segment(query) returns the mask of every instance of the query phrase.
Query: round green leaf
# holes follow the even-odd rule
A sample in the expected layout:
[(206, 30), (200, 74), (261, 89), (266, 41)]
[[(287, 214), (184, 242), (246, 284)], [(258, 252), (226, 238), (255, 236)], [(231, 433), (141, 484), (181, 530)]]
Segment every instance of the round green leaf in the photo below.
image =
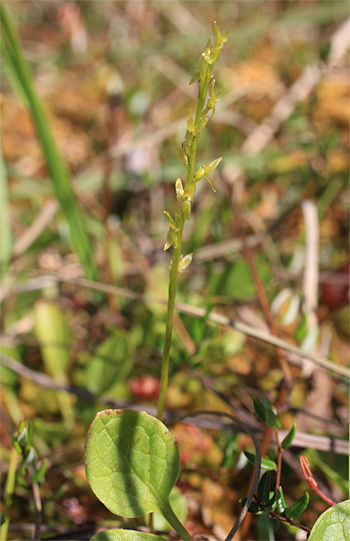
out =
[(156, 511), (166, 515), (169, 510), (169, 495), (179, 475), (180, 469), (179, 452), (175, 438), (161, 422), (149, 414), (132, 410), (107, 410), (97, 413), (88, 433), (85, 446), (86, 475), (90, 485), (95, 494), (108, 509), (117, 515), (127, 517), (137, 517)]
[(165, 539), (155, 535), (131, 530), (113, 529), (109, 530), (106, 530), (95, 535), (90, 541), (166, 541)]
[(318, 541), (322, 539), (322, 541), (349, 541), (350, 535), (350, 500), (348, 500), (331, 507), (322, 514), (315, 523), (309, 536), (308, 541)]

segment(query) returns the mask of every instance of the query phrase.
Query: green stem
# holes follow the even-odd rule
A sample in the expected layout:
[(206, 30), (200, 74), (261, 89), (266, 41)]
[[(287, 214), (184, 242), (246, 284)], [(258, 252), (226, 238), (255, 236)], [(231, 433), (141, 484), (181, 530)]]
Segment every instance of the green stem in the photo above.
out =
[(12, 447), (8, 474), (7, 476), (4, 494), (4, 515), (5, 521), (0, 529), (0, 541), (6, 541), (7, 537), (8, 530), (9, 524), (9, 510), (12, 504), (12, 499), (14, 491), (17, 463), (18, 453), (14, 447)]
[[(177, 245), (174, 249), (171, 267), (168, 294), (168, 302), (166, 320), (165, 342), (163, 352), (161, 377), (160, 392), (158, 401), (157, 418), (162, 421), (163, 417), (165, 400), (168, 383), (169, 362), (173, 324), (174, 308), (175, 304), (177, 281), (178, 269), (180, 260), (184, 225), (185, 221), (182, 202), (181, 213), (181, 218), (182, 222), (181, 229), (177, 236)], [(212, 71), (212, 65), (207, 75), (200, 93), (199, 94), (195, 120), (195, 127), (203, 120), (203, 109), (206, 98)], [(191, 183), (195, 182), (194, 177), (194, 171), (197, 147), (199, 134), (192, 139), (188, 161), (188, 170), (186, 184), (186, 188), (189, 189)]]
[(183, 227), (184, 229), (184, 221), (183, 214), (181, 211), (182, 225), (180, 233), (178, 236), (178, 244), (177, 248), (174, 248), (173, 257), (170, 274), (168, 297), (168, 302), (166, 320), (165, 342), (164, 346), (162, 362), (161, 380), (160, 391), (158, 402), (157, 418), (162, 421), (163, 416), (165, 399), (168, 382), (169, 360), (173, 323), (174, 307), (175, 303), (178, 269), (181, 254)]
[(190, 534), (182, 524), (179, 520), (170, 506), (168, 501), (164, 506), (164, 503), (161, 510), (164, 517), (172, 527), (184, 541), (191, 541), (192, 538)]

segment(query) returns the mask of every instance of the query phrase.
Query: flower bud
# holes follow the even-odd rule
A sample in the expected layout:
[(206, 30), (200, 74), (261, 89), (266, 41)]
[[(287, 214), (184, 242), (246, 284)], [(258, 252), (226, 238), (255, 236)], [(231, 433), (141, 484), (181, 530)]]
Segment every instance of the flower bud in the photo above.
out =
[(208, 163), (203, 167), (200, 167), (197, 171), (195, 175), (195, 181), (197, 182), (203, 178), (204, 176), (208, 176), (212, 171), (216, 169), (216, 168), (224, 158), (220, 157)]

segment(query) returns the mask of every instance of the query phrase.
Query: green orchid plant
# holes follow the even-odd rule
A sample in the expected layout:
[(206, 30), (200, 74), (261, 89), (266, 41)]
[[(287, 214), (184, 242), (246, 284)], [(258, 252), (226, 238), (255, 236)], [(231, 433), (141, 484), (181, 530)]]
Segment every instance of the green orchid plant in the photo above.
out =
[[(221, 92), (215, 93), (215, 80), (212, 75), (214, 66), (218, 61), (229, 33), (222, 34), (214, 21), (213, 26), (214, 41), (210, 38), (200, 58), (190, 85), (198, 80), (198, 101), (195, 115), (190, 111), (183, 147), (184, 159), (187, 166), (187, 177), (184, 187), (180, 177), (175, 182), (176, 199), (181, 203), (180, 212), (175, 214), (174, 218), (166, 211), (169, 229), (163, 250), (168, 250), (173, 244), (173, 255), (171, 264), (166, 322), (165, 341), (162, 361), (161, 384), (156, 418), (144, 412), (138, 412), (131, 410), (110, 410), (98, 412), (88, 432), (85, 449), (86, 472), (87, 478), (94, 493), (109, 510), (119, 516), (128, 517), (138, 517), (153, 512), (160, 512), (183, 540), (190, 540), (191, 536), (176, 516), (169, 502), (169, 496), (180, 474), (180, 461), (178, 447), (174, 437), (162, 422), (168, 381), (169, 362), (177, 281), (178, 274), (184, 272), (191, 262), (193, 254), (181, 255), (184, 225), (190, 218), (192, 201), (195, 194), (197, 182), (206, 177), (215, 193), (209, 176), (222, 161), (221, 157), (215, 159), (195, 170), (197, 146), (200, 135), (209, 120), (215, 113), (215, 107), (220, 97)], [(108, 530), (95, 536), (93, 540), (147, 540), (162, 539), (151, 534), (121, 530)]]

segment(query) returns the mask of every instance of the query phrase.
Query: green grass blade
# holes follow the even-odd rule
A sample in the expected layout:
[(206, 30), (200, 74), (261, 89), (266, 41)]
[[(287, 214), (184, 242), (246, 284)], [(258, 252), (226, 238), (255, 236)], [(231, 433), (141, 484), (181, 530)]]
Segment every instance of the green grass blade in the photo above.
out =
[(7, 172), (0, 147), (0, 253), (1, 275), (6, 271), (10, 263), (12, 254), (12, 237), (9, 223), (8, 202)]
[(4, 42), (1, 47), (4, 54), (5, 61), (9, 62), (9, 68), (13, 76), (16, 75), (18, 84), (22, 89), (30, 108), (32, 116), (53, 182), (56, 194), (69, 225), (72, 243), (85, 269), (87, 276), (91, 279), (96, 279), (97, 271), (93, 259), (93, 252), (85, 230), (80, 212), (70, 185), (69, 172), (58, 151), (42, 104), (34, 86), (31, 72), (22, 52), (18, 36), (6, 7), (2, 4), (0, 8), (1, 20), (3, 27), (3, 36)]

